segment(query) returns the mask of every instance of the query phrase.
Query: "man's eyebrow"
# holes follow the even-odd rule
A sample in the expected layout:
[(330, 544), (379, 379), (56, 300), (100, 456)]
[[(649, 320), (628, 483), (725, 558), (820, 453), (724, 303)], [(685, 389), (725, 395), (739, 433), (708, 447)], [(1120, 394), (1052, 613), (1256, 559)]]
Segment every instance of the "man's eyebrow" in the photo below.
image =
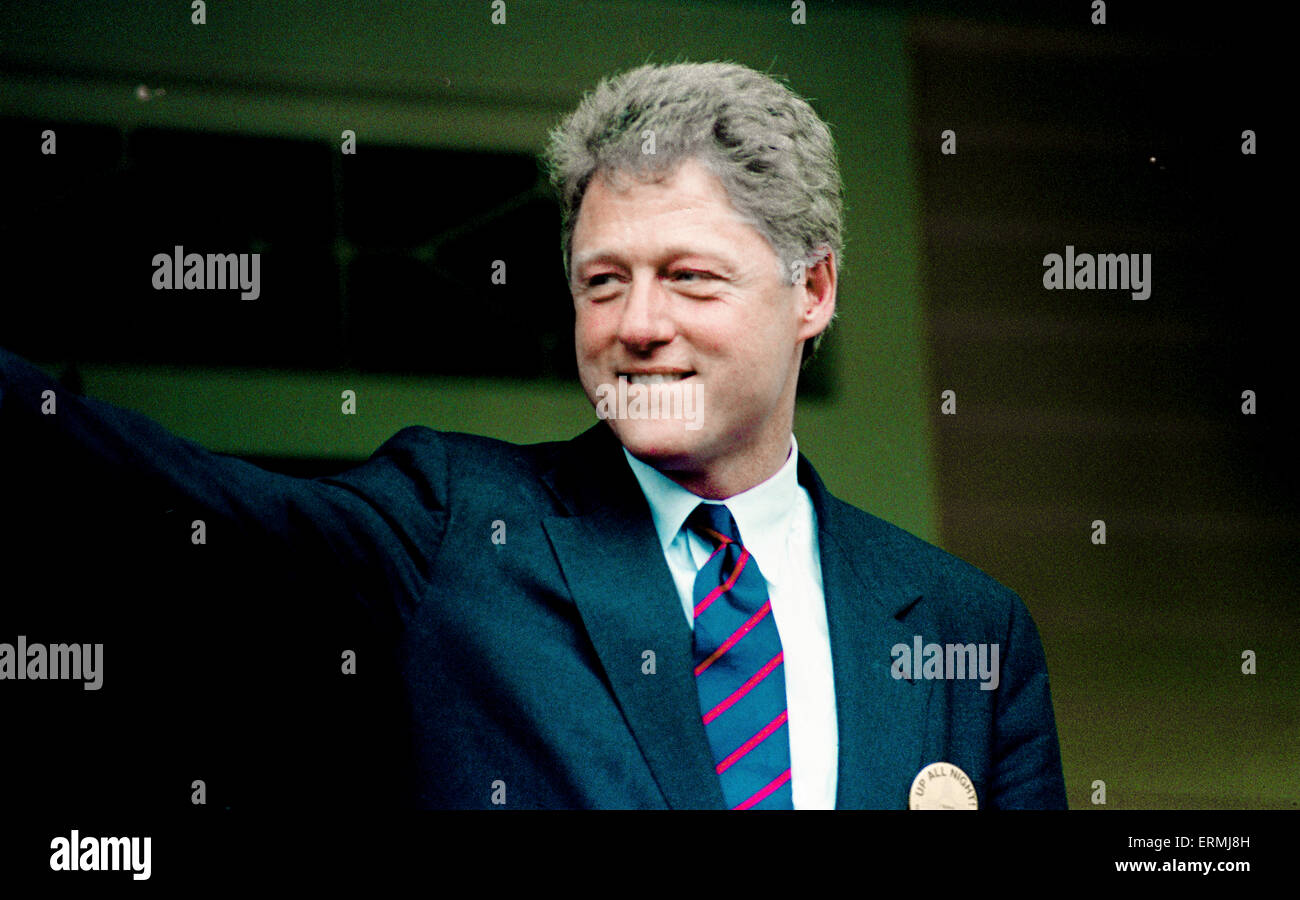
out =
[[(696, 257), (712, 261), (729, 270), (734, 266), (729, 257), (717, 248), (690, 247), (685, 245), (666, 248), (661, 255), (664, 260), (672, 260), (684, 257)], [(623, 265), (622, 255), (615, 251), (605, 250), (603, 251), (592, 251), (574, 258), (572, 267), (575, 274), (585, 266), (600, 262)]]
[(618, 255), (610, 251), (592, 251), (573, 258), (572, 263), (572, 268), (575, 273), (585, 266), (595, 262), (609, 262), (614, 263), (618, 262)]

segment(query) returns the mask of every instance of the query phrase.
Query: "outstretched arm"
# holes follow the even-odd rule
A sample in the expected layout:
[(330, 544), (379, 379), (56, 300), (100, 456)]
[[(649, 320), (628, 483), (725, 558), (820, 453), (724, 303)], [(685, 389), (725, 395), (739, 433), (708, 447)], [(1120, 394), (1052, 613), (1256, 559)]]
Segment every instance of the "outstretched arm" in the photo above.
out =
[(24, 478), (47, 480), (71, 475), (108, 484), (120, 496), (130, 496), (133, 502), (166, 504), (184, 503), (238, 528), (242, 534), (268, 539), (298, 558), (298, 563), (335, 570), (365, 595), (413, 577), (421, 562), (410, 552), (430, 553), (441, 537), (442, 514), (433, 491), (408, 491), (416, 467), (440, 467), (432, 446), (416, 443), (406, 431), (391, 439), (364, 465), (334, 478), (304, 479), (268, 472), (237, 458), (217, 454), (173, 434), (145, 416), (72, 393), (15, 354), (0, 347), (0, 443), (32, 450), (22, 456), (36, 470), (22, 473)]

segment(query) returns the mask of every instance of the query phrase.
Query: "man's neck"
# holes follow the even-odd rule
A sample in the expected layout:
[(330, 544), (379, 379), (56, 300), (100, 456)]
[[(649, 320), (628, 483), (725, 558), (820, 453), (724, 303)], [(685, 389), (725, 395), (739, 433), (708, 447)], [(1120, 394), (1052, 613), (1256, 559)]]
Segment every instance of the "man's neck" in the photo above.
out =
[(751, 454), (733, 462), (727, 461), (702, 471), (672, 470), (659, 470), (664, 475), (692, 493), (704, 499), (724, 500), (748, 490), (766, 481), (778, 472), (787, 460), (792, 449), (790, 434), (786, 433), (784, 444), (774, 444), (772, 450), (760, 456)]

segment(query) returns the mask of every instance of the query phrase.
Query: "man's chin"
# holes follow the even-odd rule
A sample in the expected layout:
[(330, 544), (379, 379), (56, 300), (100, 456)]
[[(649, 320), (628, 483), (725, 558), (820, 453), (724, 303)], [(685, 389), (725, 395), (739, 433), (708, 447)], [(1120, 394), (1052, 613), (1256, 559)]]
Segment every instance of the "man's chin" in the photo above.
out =
[(628, 452), (645, 463), (661, 469), (676, 469), (696, 461), (703, 447), (704, 437), (702, 429), (690, 429), (687, 423), (680, 420), (625, 420), (609, 420), (612, 429)]

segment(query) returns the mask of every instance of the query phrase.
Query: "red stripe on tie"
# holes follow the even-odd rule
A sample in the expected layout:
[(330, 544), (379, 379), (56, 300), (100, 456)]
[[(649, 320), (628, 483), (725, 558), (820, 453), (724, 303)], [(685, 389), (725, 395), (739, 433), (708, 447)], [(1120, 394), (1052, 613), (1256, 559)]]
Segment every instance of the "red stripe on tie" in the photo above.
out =
[(702, 531), (708, 535), (720, 545), (724, 546), (733, 542), (730, 537), (710, 527), (704, 526), (699, 526), (698, 530)]
[(762, 607), (715, 651), (695, 668), (694, 674), (698, 676), (747, 634), (771, 609), (771, 604), (769, 599)]
[(773, 792), (779, 788), (791, 778), (791, 769), (787, 768), (784, 772), (766, 786), (757, 792), (745, 801), (733, 808), (735, 810), (743, 810), (748, 809), (760, 802)]
[(715, 767), (716, 772), (720, 774), (730, 767), (785, 723), (789, 712), (784, 709), (777, 717), (733, 752)]
[(705, 565), (706, 567), (718, 553), (722, 552), (726, 549), (724, 545), (718, 545), (710, 555), (703, 566), (699, 567), (702, 569)]
[(695, 607), (693, 615), (697, 617), (720, 596), (732, 588), (750, 557), (749, 552), (743, 548), (735, 569), (729, 578), (725, 582), (714, 589)]
[(765, 678), (775, 667), (783, 662), (783, 651), (778, 654), (739, 688), (728, 697), (703, 716), (703, 721), (706, 725), (748, 693), (751, 689)]

